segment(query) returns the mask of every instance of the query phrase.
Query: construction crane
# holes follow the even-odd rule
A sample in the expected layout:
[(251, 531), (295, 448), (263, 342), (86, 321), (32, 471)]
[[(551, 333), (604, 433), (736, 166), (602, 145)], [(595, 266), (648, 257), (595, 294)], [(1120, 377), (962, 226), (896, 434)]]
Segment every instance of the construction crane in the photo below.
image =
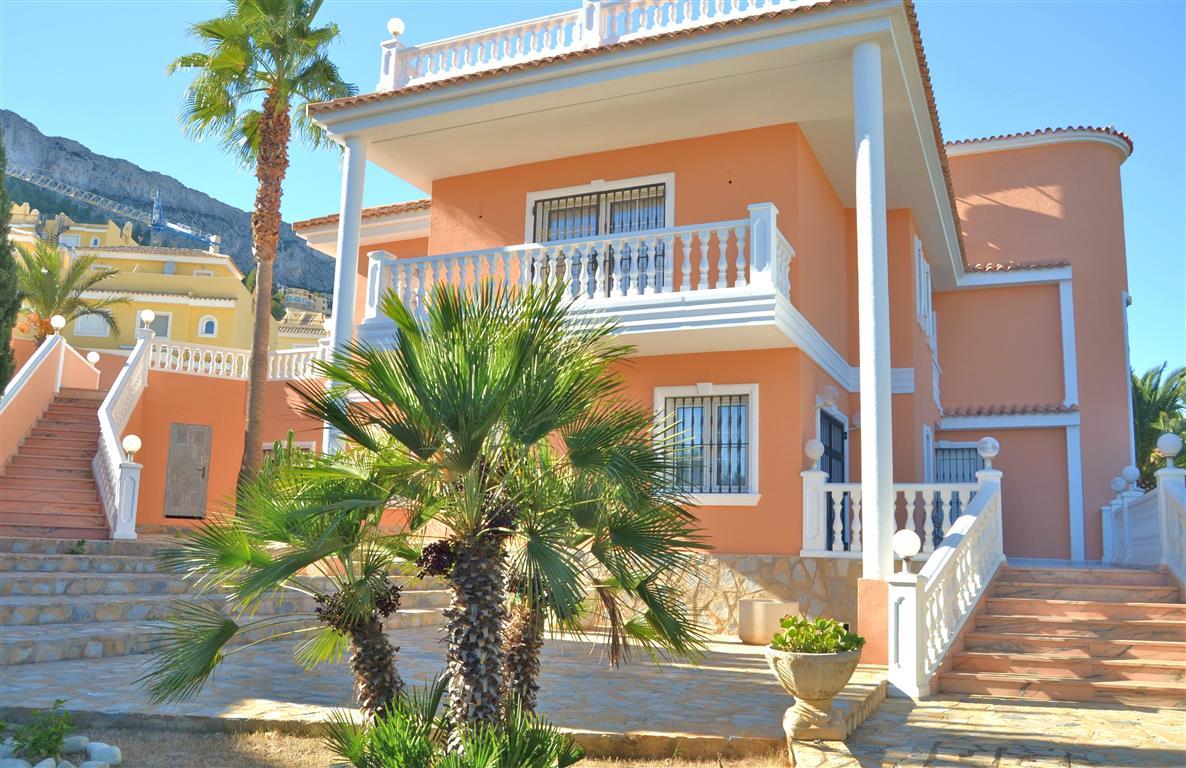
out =
[(221, 238), (179, 223), (168, 221), (165, 216), (161, 194), (158, 189), (154, 193), (151, 213), (124, 204), (74, 186), (36, 171), (8, 166), (4, 172), (13, 177), (70, 198), (149, 226), (155, 232), (167, 232), (177, 234), (200, 242), (208, 247), (219, 243)]

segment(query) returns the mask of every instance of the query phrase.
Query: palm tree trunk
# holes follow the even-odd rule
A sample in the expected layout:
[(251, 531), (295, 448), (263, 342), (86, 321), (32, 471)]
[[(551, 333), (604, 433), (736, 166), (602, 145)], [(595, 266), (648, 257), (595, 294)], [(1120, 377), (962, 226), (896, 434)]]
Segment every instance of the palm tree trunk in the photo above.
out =
[(450, 683), (449, 719), (455, 735), (466, 725), (481, 724), (494, 725), (501, 721), (504, 697), (502, 636), (506, 618), (505, 596), (506, 566), (501, 540), (480, 535), (475, 541), (458, 542), (455, 552), (455, 560), (449, 578), (452, 595), (450, 606), (445, 611), (447, 631), (449, 638), (446, 660)]
[(544, 617), (542, 612), (527, 599), (514, 599), (510, 608), (504, 643), (505, 661), (505, 677), (508, 694), (517, 698), (524, 709), (534, 712), (539, 689), (538, 678), (540, 668), (540, 655), (544, 638)]
[(252, 234), (257, 264), (254, 303), (254, 323), (248, 382), (246, 430), (241, 472), (242, 477), (254, 472), (262, 460), (262, 414), (267, 381), (271, 323), (271, 299), (273, 291), (273, 269), (280, 232), (282, 184), (288, 167), (288, 145), (291, 134), (291, 124), (287, 102), (273, 89), (266, 96), (259, 125), (259, 152), (256, 166), (257, 192), (252, 217)]
[(354, 677), (356, 697), (360, 708), (370, 719), (381, 714), (403, 693), (404, 684), (396, 668), (395, 655), (398, 650), (390, 641), (385, 633), (382, 621), (378, 616), (371, 616), (366, 621), (350, 629), (351, 649), (349, 664)]

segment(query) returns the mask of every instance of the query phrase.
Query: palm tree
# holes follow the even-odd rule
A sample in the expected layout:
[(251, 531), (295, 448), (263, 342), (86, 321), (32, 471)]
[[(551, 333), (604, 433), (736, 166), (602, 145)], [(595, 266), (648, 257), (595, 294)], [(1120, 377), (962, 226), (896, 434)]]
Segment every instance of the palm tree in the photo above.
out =
[[(431, 520), (445, 528), (446, 536), (424, 547), (419, 563), (427, 574), (442, 577), (452, 592), (446, 615), (449, 718), (456, 734), (471, 726), (494, 726), (502, 719), (507, 689), (505, 641), (508, 573), (515, 577), (514, 589), (534, 610), (544, 604), (564, 621), (575, 617), (597, 564), (580, 552), (597, 551), (631, 587), (656, 584), (655, 571), (670, 559), (647, 556), (637, 520), (647, 510), (631, 504), (635, 495), (662, 498), (664, 458), (654, 443), (652, 414), (624, 397), (618, 365), (630, 348), (612, 341), (613, 325), (572, 317), (560, 288), (510, 292), (485, 284), (466, 294), (447, 284), (435, 288), (423, 317), (417, 317), (390, 291), (380, 306), (396, 327), (390, 350), (353, 342), (320, 369), (333, 388), (298, 384), (307, 414), (329, 423), (360, 448), (370, 451), (403, 488), (409, 530), (420, 530)], [(615, 536), (633, 531), (638, 539), (633, 552), (613, 546)], [(532, 657), (538, 623), (529, 626), (524, 658)], [(544, 484), (550, 477), (564, 494)], [(562, 507), (552, 501), (567, 497), (570, 503)], [(685, 538), (695, 540), (690, 523)]]
[[(5, 388), (15, 372), (15, 358), (12, 346), (12, 331), (16, 323), (22, 302), (14, 255), (15, 249), (10, 240), (9, 235), (11, 215), (11, 203), (6, 184), (6, 174), (0, 174), (0, 393)], [(2, 132), (0, 132), (0, 170), (7, 167), (6, 155)]]
[[(1161, 434), (1171, 432), (1182, 435), (1186, 432), (1186, 368), (1179, 368), (1166, 372), (1167, 363), (1148, 369), (1139, 377), (1135, 372), (1131, 372), (1135, 447), (1137, 465), (1141, 472), (1140, 485), (1146, 488), (1152, 487), (1155, 482), (1154, 472), (1163, 466), (1163, 462), (1155, 451), (1156, 441)], [(1185, 452), (1177, 457), (1180, 464), (1186, 457)]]
[[(252, 235), (257, 267), (253, 340), (251, 355), (245, 446), (260, 446), (264, 391), (267, 377), (270, 323), (268, 310), (273, 292), (273, 269), (280, 232), (282, 184), (289, 165), (288, 146), (294, 129), (313, 147), (324, 142), (324, 133), (307, 118), (306, 104), (356, 94), (356, 87), (344, 82), (325, 51), (340, 33), (336, 25), (313, 26), (323, 0), (233, 0), (225, 15), (192, 25), (191, 34), (202, 42), (205, 50), (176, 58), (167, 71), (195, 70), (197, 74), (187, 88), (181, 118), (193, 138), (217, 137), (246, 167), (254, 167), (258, 185), (252, 217)], [(243, 457), (243, 472), (255, 471), (261, 459), (260, 452), (247, 447)]]
[(31, 252), (22, 253), (22, 257), (16, 260), (16, 281), (23, 295), (24, 317), (20, 329), (32, 334), (38, 345), (54, 332), (49, 320), (55, 315), (61, 315), (68, 323), (85, 316), (101, 316), (116, 335), (120, 331), (111, 308), (127, 303), (127, 297), (115, 297), (100, 299), (82, 299), (83, 294), (119, 272), (115, 269), (95, 266), (96, 255), (83, 253), (73, 256), (63, 266), (63, 255), (54, 243), (39, 239)]
[[(372, 718), (386, 711), (404, 690), (395, 665), (395, 648), (384, 632), (383, 620), (399, 609), (400, 588), (389, 576), (414, 555), (403, 536), (384, 534), (379, 525), (390, 490), (366, 451), (348, 450), (327, 461), (293, 447), (291, 432), (287, 446), (278, 444), (259, 472), (238, 487), (235, 514), (210, 519), (160, 556), (169, 569), (186, 574), (205, 594), (227, 594), (224, 602), (205, 600), (178, 603), (176, 612), (158, 636), (153, 662), (141, 681), (154, 701), (179, 700), (196, 694), (226, 656), (246, 650), (261, 642), (282, 637), (305, 637), (294, 647), (297, 659), (307, 667), (342, 658), (348, 652), (359, 707)], [(305, 610), (255, 618), (260, 602), (286, 594), (306, 602)]]

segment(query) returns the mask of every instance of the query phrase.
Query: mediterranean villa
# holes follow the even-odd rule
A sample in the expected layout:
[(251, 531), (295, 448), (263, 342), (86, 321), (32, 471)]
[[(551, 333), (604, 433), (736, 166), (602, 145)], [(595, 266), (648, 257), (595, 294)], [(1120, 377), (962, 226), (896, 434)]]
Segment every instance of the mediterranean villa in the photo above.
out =
[[(1182, 705), (1186, 560), (1186, 491), (1183, 471), (1166, 468), (1149, 491), (1136, 488), (1126, 320), (1128, 303), (1120, 168), (1134, 149), (1129, 137), (1113, 128), (1072, 127), (945, 142), (913, 5), (907, 0), (586, 0), (573, 10), (425, 44), (405, 42), (403, 22), (393, 18), (378, 51), (379, 81), (373, 92), (309, 106), (310, 114), (344, 150), (339, 211), (293, 225), (311, 245), (337, 259), (330, 335), (335, 348), (352, 339), (389, 345), (393, 325), (377, 308), (388, 290), (417, 310), (436, 283), (561, 284), (581, 316), (613, 319), (635, 351), (624, 370), (630, 393), (679, 427), (684, 455), (675, 481), (688, 492), (714, 550), (688, 591), (697, 614), (712, 631), (735, 634), (757, 601), (851, 622), (868, 639), (863, 662), (886, 665), (893, 687), (916, 698), (938, 690), (1068, 699), (1111, 698)], [(82, 338), (55, 336), (36, 350), (5, 395), (0, 533), (133, 539), (219, 513), (240, 465), (245, 384), (236, 353), (203, 342), (175, 344), (151, 322), (140, 329), (130, 353), (87, 362)], [(325, 346), (273, 352), (265, 445), (293, 430), (299, 443), (332, 451), (337, 437), (296, 411), (287, 380), (310, 375)], [(389, 173), (424, 191), (424, 199), (363, 208), (366, 174)], [(52, 490), (27, 466), (73, 472)]]

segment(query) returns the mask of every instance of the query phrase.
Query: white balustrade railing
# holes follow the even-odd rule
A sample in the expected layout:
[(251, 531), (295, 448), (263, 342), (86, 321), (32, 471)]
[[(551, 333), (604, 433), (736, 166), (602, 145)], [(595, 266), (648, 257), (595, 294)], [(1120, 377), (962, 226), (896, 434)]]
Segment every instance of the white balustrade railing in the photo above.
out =
[[(232, 379), (247, 380), (250, 372), (250, 350), (156, 339), (147, 353), (147, 366), (153, 370)], [(268, 363), (268, 378), (275, 380), (297, 379), (318, 376), (313, 364), (317, 360), (326, 360), (327, 347), (320, 344), (314, 347), (270, 351)]]
[(990, 468), (977, 472), (977, 491), (964, 514), (960, 515), (919, 573), (901, 572), (889, 576), (889, 632), (888, 675), (891, 684), (907, 695), (917, 698), (931, 694), (933, 680), (941, 664), (1004, 562), (1003, 539), (1001, 474)]
[(476, 251), (415, 258), (395, 258), (383, 250), (370, 253), (365, 319), (378, 317), (383, 295), (393, 290), (415, 314), (422, 311), (433, 288), (444, 283), (467, 289), (488, 280), (511, 287), (558, 282), (576, 302), (610, 302), (633, 297), (707, 290), (766, 287), (789, 299), (790, 286), (789, 269), (795, 251), (777, 229), (777, 208), (768, 202), (749, 206), (750, 218), (538, 244), (526, 244)]
[(763, 14), (782, 9), (809, 4), (815, 0), (585, 0), (581, 8), (478, 31), (416, 46), (404, 46), (397, 37), (403, 32), (403, 23), (393, 19), (388, 25), (394, 37), (381, 43), (381, 70), (377, 90), (383, 91), (490, 70), (608, 44), (633, 40), (730, 19)]
[[(801, 556), (824, 557), (859, 557), (862, 551), (862, 499), (860, 483), (827, 483), (827, 473), (816, 468), (802, 472), (803, 484), (803, 546)], [(959, 517), (966, 513), (978, 490), (977, 483), (896, 483), (894, 501), (895, 530), (911, 530), (921, 537), (923, 557), (932, 552)]]
[(1186, 583), (1186, 470), (1173, 466), (1173, 459), (1181, 450), (1181, 439), (1172, 433), (1160, 437), (1157, 445), (1158, 451), (1166, 460), (1166, 466), (1155, 473), (1156, 486), (1144, 493), (1135, 485), (1140, 475), (1137, 467), (1127, 467), (1110, 484), (1117, 498), (1101, 508), (1101, 524), (1103, 544), (1103, 561), (1107, 564), (1144, 567), (1163, 565), (1173, 572), (1179, 581)]
[(272, 351), (269, 356), (268, 378), (274, 380), (288, 380), (317, 377), (318, 373), (314, 367), (316, 361), (327, 359), (328, 346), (319, 344), (315, 347), (300, 348)]
[(153, 332), (147, 328), (137, 329), (137, 341), (126, 362), (101, 404), (98, 413), (100, 432), (98, 450), (92, 461), (92, 468), (112, 539), (135, 539), (138, 496), (140, 484), (141, 465), (125, 458), (121, 442), (127, 424), (148, 383), (149, 362), (153, 343)]

